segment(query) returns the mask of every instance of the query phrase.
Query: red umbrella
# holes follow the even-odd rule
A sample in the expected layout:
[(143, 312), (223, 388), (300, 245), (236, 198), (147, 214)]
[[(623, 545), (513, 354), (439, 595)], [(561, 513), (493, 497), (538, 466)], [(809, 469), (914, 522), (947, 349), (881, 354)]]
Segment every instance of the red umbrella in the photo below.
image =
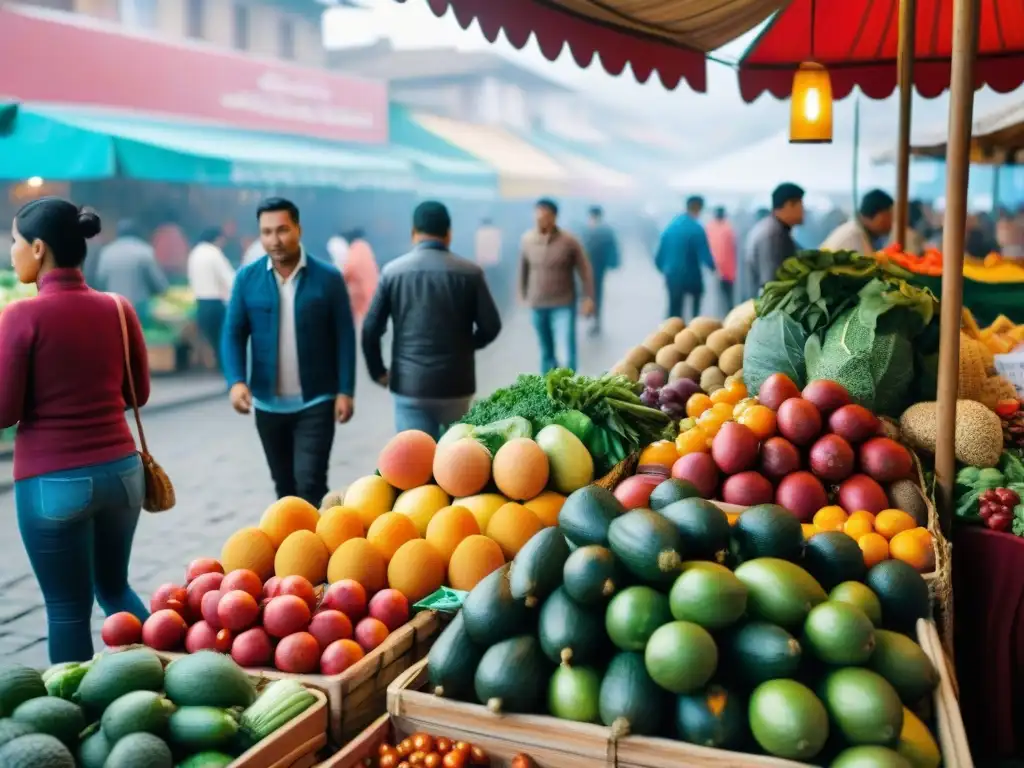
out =
[(666, 88), (674, 89), (682, 79), (696, 92), (706, 91), (705, 52), (713, 50), (755, 27), (781, 6), (785, 0), (587, 0), (426, 0), (434, 13), (441, 17), (450, 7), (462, 27), (467, 28), (476, 19), (488, 41), (494, 42), (501, 30), (516, 49), (521, 49), (533, 34), (546, 58), (554, 61), (568, 44), (576, 63), (586, 68), (598, 53), (604, 69), (611, 75), (620, 75), (628, 62), (638, 81), (645, 82), (655, 71)]
[[(742, 98), (751, 103), (766, 91), (781, 99), (790, 97), (794, 71), (801, 62), (812, 60), (824, 65), (830, 73), (834, 99), (846, 97), (856, 85), (870, 98), (881, 99), (890, 96), (896, 88), (898, 74), (899, 0), (795, 0), (780, 12), (742, 57), (739, 66), (739, 81)], [(977, 58), (974, 71), (976, 89), (986, 85), (1003, 94), (1014, 90), (1024, 82), (1024, 3), (1019, 0), (988, 0), (981, 4)], [(953, 24), (953, 0), (917, 0), (913, 82), (920, 95), (934, 99), (949, 87)]]

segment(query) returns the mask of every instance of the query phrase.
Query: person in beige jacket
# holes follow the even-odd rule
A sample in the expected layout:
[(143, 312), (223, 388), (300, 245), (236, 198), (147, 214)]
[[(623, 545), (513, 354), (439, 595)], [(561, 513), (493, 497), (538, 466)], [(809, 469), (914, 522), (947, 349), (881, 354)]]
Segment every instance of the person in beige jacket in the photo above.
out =
[(893, 198), (887, 193), (877, 188), (864, 194), (857, 212), (853, 218), (837, 227), (821, 244), (821, 250), (840, 251), (853, 251), (869, 256), (874, 254), (888, 242), (893, 227)]

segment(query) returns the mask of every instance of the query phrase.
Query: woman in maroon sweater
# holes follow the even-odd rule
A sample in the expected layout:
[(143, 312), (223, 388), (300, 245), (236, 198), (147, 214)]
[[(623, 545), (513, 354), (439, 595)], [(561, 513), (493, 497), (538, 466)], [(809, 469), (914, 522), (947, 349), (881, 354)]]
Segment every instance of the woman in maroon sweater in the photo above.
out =
[[(144, 496), (144, 473), (124, 413), (129, 396), (119, 318), (115, 298), (88, 288), (81, 270), (86, 254), (86, 241), (100, 232), (100, 221), (96, 214), (55, 197), (31, 201), (16, 214), (12, 228), (11, 262), (21, 283), (37, 283), (39, 296), (10, 303), (0, 314), (0, 429), (18, 424), (14, 455), (15, 496), (19, 529), (46, 603), (50, 662), (85, 661), (94, 655), (90, 624), (94, 597), (108, 615), (125, 610), (145, 620), (146, 608), (127, 581), (130, 552)], [(123, 302), (127, 321), (131, 366), (140, 407), (148, 399), (150, 388), (146, 348), (140, 324), (129, 302)]]

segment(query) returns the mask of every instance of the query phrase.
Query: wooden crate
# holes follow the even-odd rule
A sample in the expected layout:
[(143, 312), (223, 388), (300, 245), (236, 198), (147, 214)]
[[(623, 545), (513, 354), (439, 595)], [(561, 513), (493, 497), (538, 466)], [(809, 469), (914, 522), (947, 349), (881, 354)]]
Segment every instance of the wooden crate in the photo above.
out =
[[(511, 757), (522, 752), (531, 756), (541, 768), (580, 768), (613, 765), (617, 768), (741, 768), (759, 766), (767, 768), (795, 768), (804, 764), (765, 756), (711, 749), (670, 739), (634, 736), (614, 740), (609, 728), (535, 715), (494, 715), (484, 706), (439, 698), (423, 690), (427, 683), (425, 659), (394, 681), (388, 691), (388, 719), (382, 718), (325, 764), (323, 768), (353, 768), (390, 733), (404, 736), (417, 731), (464, 740), (481, 746), (491, 754), (496, 766), (506, 766)], [(949, 668), (933, 621), (918, 622), (919, 642), (940, 673), (941, 682), (933, 698), (938, 743), (946, 766), (973, 768)]]
[(298, 717), (244, 753), (231, 763), (228, 768), (309, 768), (316, 763), (316, 754), (327, 744), (328, 710), (327, 696), (321, 691), (310, 689), (318, 700)]
[[(442, 625), (442, 615), (432, 611), (422, 611), (405, 625), (389, 635), (384, 643), (339, 675), (328, 676), (316, 674), (296, 675), (269, 668), (246, 668), (249, 674), (266, 680), (295, 679), (308, 687), (322, 691), (328, 698), (329, 738), (335, 746), (341, 745), (364, 729), (385, 711), (388, 686), (414, 663), (424, 658)], [(185, 654), (161, 653), (165, 658), (176, 658)]]

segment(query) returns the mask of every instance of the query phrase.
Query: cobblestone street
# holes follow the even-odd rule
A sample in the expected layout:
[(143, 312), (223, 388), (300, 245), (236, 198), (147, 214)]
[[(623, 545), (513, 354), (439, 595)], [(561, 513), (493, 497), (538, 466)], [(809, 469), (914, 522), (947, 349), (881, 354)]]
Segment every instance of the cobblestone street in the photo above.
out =
[[(152, 450), (176, 484), (178, 504), (175, 510), (159, 515), (142, 514), (131, 565), (131, 582), (147, 604), (154, 587), (166, 581), (182, 581), (184, 567), (193, 557), (218, 555), (222, 542), (238, 527), (255, 524), (265, 507), (273, 500), (271, 483), (252, 419), (234, 415), (225, 397), (203, 403), (150, 414), (145, 423)], [(40, 667), (47, 665), (45, 617), (41, 595), (26, 558), (16, 524), (13, 491), (0, 495), (0, 657)], [(588, 338), (585, 327), (580, 328), (581, 371), (595, 375), (611, 366), (619, 356), (653, 330), (663, 315), (664, 299), (661, 284), (645, 254), (635, 254), (620, 271), (610, 275), (606, 289), (605, 334), (599, 338)], [(389, 394), (369, 382), (361, 359), (355, 416), (350, 424), (338, 429), (332, 460), (330, 481), (335, 488), (373, 471), (376, 454), (394, 429)], [(533, 372), (538, 366), (537, 348), (527, 313), (521, 311), (508, 318), (502, 334), (492, 347), (477, 356), (478, 392), (485, 394), (512, 381), (519, 372)], [(97, 609), (94, 622), (97, 650), (102, 646), (97, 637), (102, 616)]]

